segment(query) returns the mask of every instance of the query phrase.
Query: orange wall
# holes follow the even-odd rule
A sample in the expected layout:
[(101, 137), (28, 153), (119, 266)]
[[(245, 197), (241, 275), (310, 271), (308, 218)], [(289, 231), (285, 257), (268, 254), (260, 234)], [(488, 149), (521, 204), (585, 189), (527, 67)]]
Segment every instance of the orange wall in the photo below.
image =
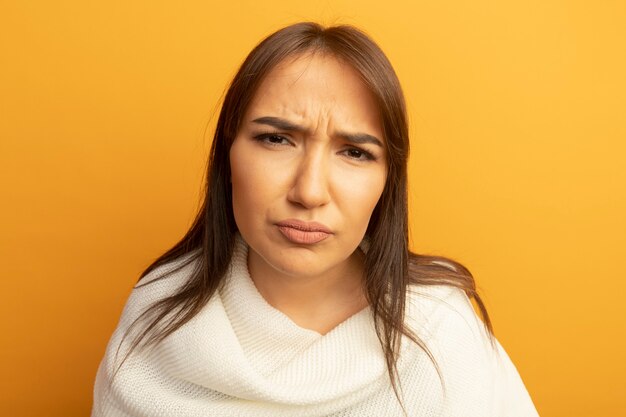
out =
[(159, 1), (96, 2), (61, 0), (53, 2), (4, 1), (0, 7), (0, 254), (1, 272), (0, 409), (3, 416), (87, 416), (96, 368), (130, 290), (142, 268), (184, 234), (196, 208), (209, 139), (202, 134), (226, 84), (249, 49), (265, 35), (286, 24), (305, 19), (356, 24), (366, 29), (388, 53), (405, 87), (412, 122), (411, 209), (413, 247), (418, 251), (447, 255), (464, 263), (477, 277), (495, 324), (496, 333), (516, 364), (542, 416), (617, 416), (626, 409), (625, 317), (626, 189), (626, 81), (626, 3), (622, 1), (524, 0), (502, 2), (482, 0), (389, 2), (353, 0), (296, 3), (292, 1), (255, 2)]

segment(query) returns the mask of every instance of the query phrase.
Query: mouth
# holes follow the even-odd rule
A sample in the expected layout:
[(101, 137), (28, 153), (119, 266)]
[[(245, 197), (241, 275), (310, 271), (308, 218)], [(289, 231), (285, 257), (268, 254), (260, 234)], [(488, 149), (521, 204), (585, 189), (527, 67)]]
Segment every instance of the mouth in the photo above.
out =
[(285, 238), (293, 243), (302, 244), (314, 244), (324, 240), (334, 233), (326, 226), (320, 223), (314, 222), (306, 222), (295, 219), (289, 219), (276, 223), (276, 225)]

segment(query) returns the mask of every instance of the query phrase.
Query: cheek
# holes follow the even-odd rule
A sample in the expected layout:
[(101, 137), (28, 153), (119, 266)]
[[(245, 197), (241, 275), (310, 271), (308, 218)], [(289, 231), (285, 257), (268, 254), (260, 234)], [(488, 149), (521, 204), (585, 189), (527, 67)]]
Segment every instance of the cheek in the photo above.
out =
[(253, 150), (249, 149), (250, 145), (243, 139), (237, 138), (232, 145), (230, 153), (231, 177), (233, 196), (233, 202), (236, 196), (238, 200), (245, 199), (254, 198), (255, 193), (250, 193), (258, 188), (257, 186), (262, 186), (264, 176), (262, 170), (263, 166), (259, 166), (258, 158), (254, 158)]
[(231, 148), (230, 156), (231, 172), (231, 183), (233, 210), (237, 223), (249, 223), (256, 217), (265, 215), (267, 210), (270, 209), (280, 190), (280, 180), (270, 159), (260, 157), (259, 149), (255, 149), (248, 143), (236, 141)]
[(344, 214), (356, 220), (363, 221), (368, 221), (375, 207), (379, 200), (385, 185), (386, 177), (386, 172), (382, 170), (374, 169), (370, 172), (362, 173), (359, 175), (348, 175), (339, 176), (336, 183), (338, 188), (337, 199), (343, 208)]
[(250, 222), (251, 212), (248, 208), (254, 207), (258, 196), (250, 192), (254, 190), (253, 180), (256, 176), (253, 170), (247, 169), (249, 162), (246, 157), (246, 153), (242, 151), (241, 146), (236, 139), (231, 148), (230, 155), (232, 200), (233, 210), (236, 222), (240, 229)]

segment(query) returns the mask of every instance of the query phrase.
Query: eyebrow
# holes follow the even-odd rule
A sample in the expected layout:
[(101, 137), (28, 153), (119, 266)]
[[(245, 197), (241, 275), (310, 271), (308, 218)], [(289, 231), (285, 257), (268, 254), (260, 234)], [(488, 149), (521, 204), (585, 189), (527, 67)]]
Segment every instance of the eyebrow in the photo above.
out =
[[(307, 129), (304, 127), (293, 123), (285, 119), (269, 116), (265, 116), (252, 120), (253, 123), (259, 124), (268, 125), (281, 130), (295, 132), (306, 133)], [(357, 133), (339, 132), (335, 135), (351, 143), (360, 144), (367, 143), (376, 145), (383, 148), (382, 142), (374, 136), (366, 133)]]

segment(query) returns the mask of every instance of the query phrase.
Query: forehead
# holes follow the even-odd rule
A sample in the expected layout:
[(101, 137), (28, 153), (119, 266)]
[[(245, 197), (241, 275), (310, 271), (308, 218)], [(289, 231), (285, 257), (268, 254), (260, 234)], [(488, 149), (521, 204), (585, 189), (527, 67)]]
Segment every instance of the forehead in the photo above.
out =
[(322, 120), (344, 125), (348, 128), (369, 129), (381, 133), (380, 113), (374, 97), (363, 81), (359, 73), (350, 64), (331, 55), (319, 53), (308, 53), (287, 58), (270, 70), (259, 86), (247, 110), (247, 120), (269, 115), (274, 116), (281, 116), (298, 119), (302, 122), (316, 123)]

